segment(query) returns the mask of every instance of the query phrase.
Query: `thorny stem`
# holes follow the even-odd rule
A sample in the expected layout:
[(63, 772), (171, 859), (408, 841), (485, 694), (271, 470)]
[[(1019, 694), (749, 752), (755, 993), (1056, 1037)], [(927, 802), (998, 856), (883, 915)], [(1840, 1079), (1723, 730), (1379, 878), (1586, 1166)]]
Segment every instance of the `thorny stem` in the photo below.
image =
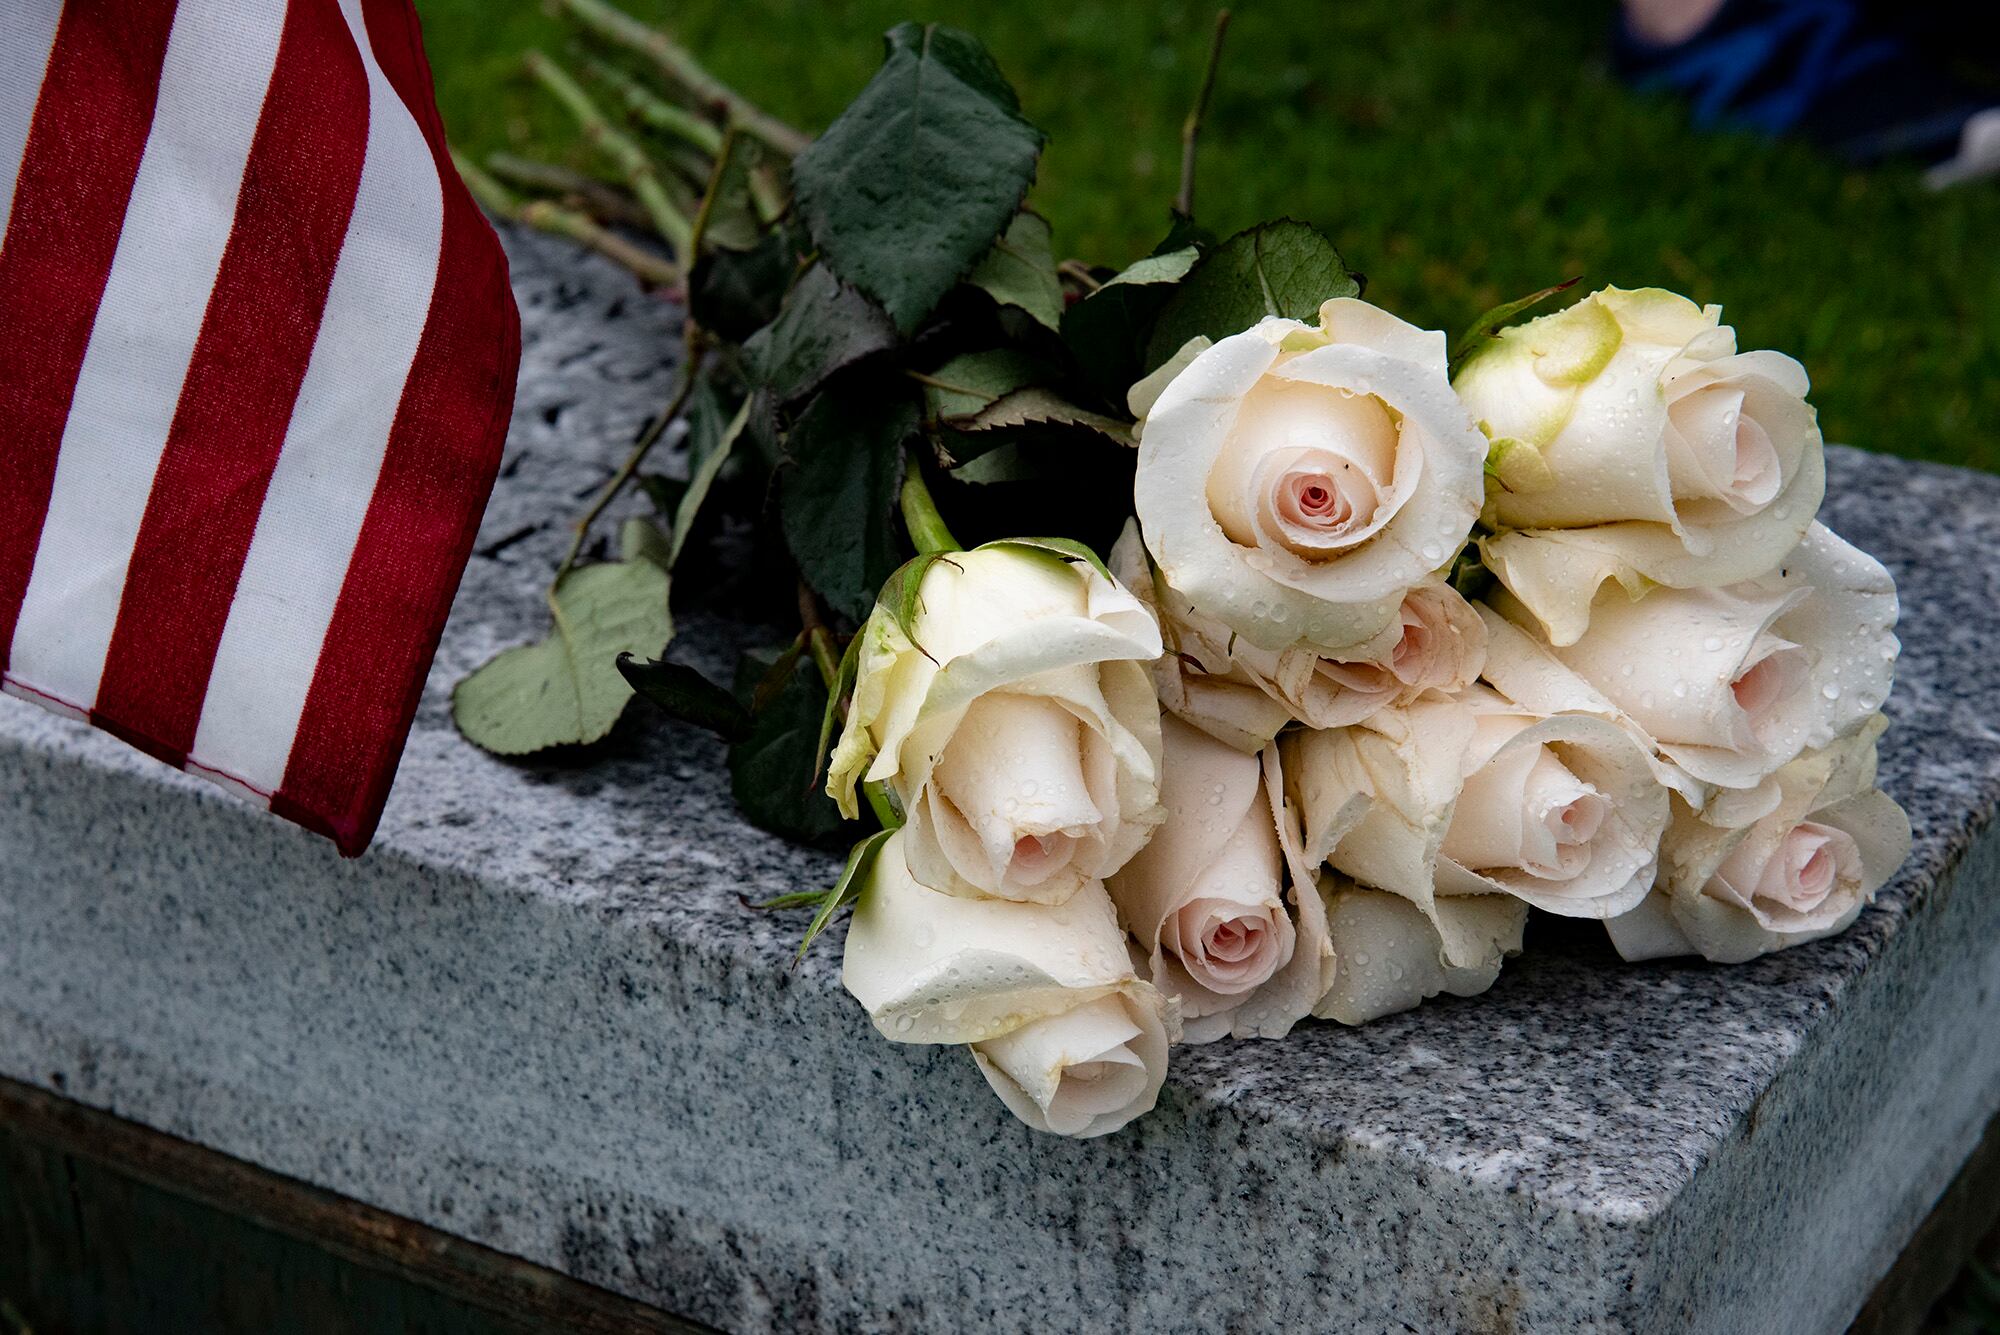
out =
[(962, 551), (962, 546), (952, 534), (939, 512), (924, 480), (919, 458), (913, 452), (907, 462), (905, 477), (900, 494), (900, 509), (911, 540), (919, 553)]
[(647, 154), (630, 138), (613, 126), (587, 92), (563, 69), (543, 53), (531, 50), (524, 56), (528, 70), (563, 103), (577, 121), (586, 138), (617, 164), (661, 235), (685, 264), (692, 261), (692, 224), (670, 200)]
[(763, 111), (708, 72), (687, 51), (661, 31), (653, 29), (604, 0), (559, 0), (560, 6), (597, 35), (646, 56), (697, 102), (717, 107), (748, 132), (788, 157), (799, 155), (811, 140), (804, 133)]
[(462, 179), (478, 201), (492, 213), (551, 234), (567, 237), (587, 246), (633, 272), (641, 280), (656, 287), (670, 285), (679, 279), (679, 271), (670, 263), (610, 231), (585, 214), (545, 200), (521, 201), (496, 179), (453, 150), (452, 157)]
[(590, 529), (637, 471), (650, 451), (685, 407), (695, 385), (706, 348), (698, 339), (695, 327), (690, 324), (682, 378), (675, 395), (666, 408), (646, 426), (625, 460), (583, 516), (576, 522), (571, 543), (552, 580), (551, 589), (573, 568), (581, 552)]
[(707, 234), (713, 212), (726, 180), (726, 176), (740, 140), (737, 128), (733, 124), (718, 145), (705, 191), (695, 218), (691, 240), (690, 265), (697, 256)]
[(1174, 210), (1184, 217), (1193, 217), (1198, 137), (1216, 79), (1225, 38), (1231, 15), (1229, 10), (1223, 9), (1217, 13), (1203, 79), (1196, 100), (1183, 125), (1181, 177)]

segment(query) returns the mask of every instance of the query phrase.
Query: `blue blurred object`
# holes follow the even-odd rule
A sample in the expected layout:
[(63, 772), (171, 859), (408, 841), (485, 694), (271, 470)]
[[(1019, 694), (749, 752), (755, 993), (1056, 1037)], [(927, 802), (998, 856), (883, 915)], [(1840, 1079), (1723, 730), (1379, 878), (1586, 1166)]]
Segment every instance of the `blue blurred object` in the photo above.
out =
[(1613, 69), (1636, 89), (1672, 92), (1688, 101), (1697, 125), (1742, 127), (1773, 135), (1799, 135), (1859, 164), (1903, 157), (1927, 164), (1934, 184), (1944, 185), (2000, 171), (2000, 99), (1976, 89), (1945, 68), (1938, 58), (1894, 32), (1852, 0), (1727, 0), (1708, 22), (1685, 40), (1664, 46), (1642, 39), (1622, 17), (1613, 37)]

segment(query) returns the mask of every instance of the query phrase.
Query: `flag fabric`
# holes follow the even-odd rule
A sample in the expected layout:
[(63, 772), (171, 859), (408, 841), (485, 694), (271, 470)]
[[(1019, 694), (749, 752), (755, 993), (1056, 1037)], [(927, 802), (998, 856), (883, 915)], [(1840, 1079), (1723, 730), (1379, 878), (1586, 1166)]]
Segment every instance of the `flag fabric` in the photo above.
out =
[(97, 726), (361, 852), (373, 834), (500, 459), (518, 361), (518, 325), (499, 242), (450, 167), (414, 10), (398, 0), (0, 0), (0, 687)]

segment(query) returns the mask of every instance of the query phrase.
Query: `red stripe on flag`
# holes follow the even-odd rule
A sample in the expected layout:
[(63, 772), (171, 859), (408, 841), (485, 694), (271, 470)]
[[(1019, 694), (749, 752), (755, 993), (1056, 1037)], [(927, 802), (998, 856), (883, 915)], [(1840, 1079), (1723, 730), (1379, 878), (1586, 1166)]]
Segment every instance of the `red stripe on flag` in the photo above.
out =
[(325, 642), (273, 811), (332, 836), (348, 856), (364, 850), (379, 819), (450, 605), (496, 473), (511, 408), (519, 344), (518, 318), (511, 298), (504, 252), (449, 164), (414, 13), (407, 0), (362, 0), (375, 59), (424, 132), (442, 183), (444, 215), (439, 272), (427, 321), (394, 422), (382, 468)]
[(125, 0), (70, 0), (62, 13), (17, 181), (11, 217), (0, 255), (0, 518), (0, 671), (4, 671), (39, 542), (69, 410), (149, 132), (175, 6), (159, 3), (132, 5)]
[(336, 0), (291, 0), (233, 222), (134, 549), (92, 721), (178, 765), (192, 746), (218, 644), (313, 347), (350, 219), (367, 147), (369, 97), (366, 70)]

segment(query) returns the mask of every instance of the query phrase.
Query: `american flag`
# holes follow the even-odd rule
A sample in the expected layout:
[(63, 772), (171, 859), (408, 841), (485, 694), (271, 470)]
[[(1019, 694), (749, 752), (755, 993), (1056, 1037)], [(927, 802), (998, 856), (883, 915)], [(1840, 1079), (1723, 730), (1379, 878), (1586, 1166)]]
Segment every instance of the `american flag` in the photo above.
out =
[(450, 167), (413, 8), (399, 0), (0, 0), (0, 686), (91, 724), (361, 852), (373, 834), (498, 462), (513, 393), (519, 330), (499, 243)]

